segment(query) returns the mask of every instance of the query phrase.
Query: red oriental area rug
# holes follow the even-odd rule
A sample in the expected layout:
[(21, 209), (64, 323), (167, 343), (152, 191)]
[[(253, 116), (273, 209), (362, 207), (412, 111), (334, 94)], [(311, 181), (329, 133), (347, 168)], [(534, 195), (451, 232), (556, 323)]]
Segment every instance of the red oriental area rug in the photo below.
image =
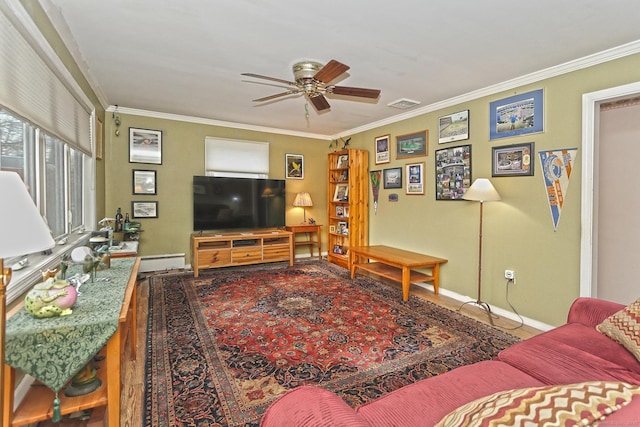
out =
[(207, 272), (196, 278), (188, 273), (153, 276), (150, 281), (149, 310), (145, 372), (145, 426), (257, 426), (268, 405), (284, 392), (300, 385), (317, 385), (337, 393), (352, 406), (356, 407), (410, 383), (445, 372), (455, 367), (493, 358), (501, 350), (518, 341), (515, 337), (450, 310), (412, 296), (404, 303), (399, 290), (365, 277), (350, 278), (347, 270), (325, 262), (316, 261), (289, 266), (281, 264), (246, 268), (230, 268)]

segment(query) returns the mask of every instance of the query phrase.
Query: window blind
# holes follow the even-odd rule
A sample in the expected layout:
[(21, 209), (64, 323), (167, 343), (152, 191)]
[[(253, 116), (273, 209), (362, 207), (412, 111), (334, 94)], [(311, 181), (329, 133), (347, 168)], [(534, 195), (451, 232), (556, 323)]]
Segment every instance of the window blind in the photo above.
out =
[(256, 177), (268, 177), (269, 171), (269, 142), (263, 142), (247, 141), (206, 137), (205, 140), (205, 170), (207, 175), (218, 175), (223, 174), (226, 176), (238, 176), (250, 174)]
[(39, 43), (24, 34), (32, 34), (33, 28), (26, 30), (10, 8), (4, 1), (0, 1), (0, 104), (91, 156), (91, 107), (80, 101), (62, 80), (51, 66), (51, 61), (47, 54), (40, 48)]

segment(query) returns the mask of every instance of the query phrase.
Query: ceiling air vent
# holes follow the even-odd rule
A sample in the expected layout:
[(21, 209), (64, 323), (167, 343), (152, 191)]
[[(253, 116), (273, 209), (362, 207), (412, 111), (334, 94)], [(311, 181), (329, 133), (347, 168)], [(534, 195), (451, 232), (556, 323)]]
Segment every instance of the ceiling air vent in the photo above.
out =
[(419, 105), (420, 103), (421, 102), (405, 98), (401, 98), (388, 104), (389, 108), (390, 107), (401, 109), (406, 109)]

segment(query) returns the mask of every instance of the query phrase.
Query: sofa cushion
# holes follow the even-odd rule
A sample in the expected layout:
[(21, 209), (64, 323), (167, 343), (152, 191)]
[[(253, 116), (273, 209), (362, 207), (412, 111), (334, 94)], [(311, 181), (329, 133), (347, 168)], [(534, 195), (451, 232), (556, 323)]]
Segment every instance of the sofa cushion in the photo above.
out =
[(640, 361), (640, 298), (636, 301), (610, 316), (596, 327), (598, 331), (622, 345)]
[(640, 385), (640, 362), (622, 346), (596, 331), (593, 327), (589, 327), (579, 323), (563, 325), (557, 328), (516, 344), (500, 352), (498, 358), (538, 379), (545, 384), (567, 384), (598, 380), (609, 381), (622, 381)]
[(335, 426), (368, 427), (367, 423), (361, 419), (351, 407), (337, 395), (323, 388), (311, 386), (301, 386), (289, 391), (280, 397), (266, 410), (261, 419), (260, 426), (265, 427), (331, 427)]
[(391, 393), (359, 407), (357, 411), (358, 415), (372, 425), (379, 426), (431, 426), (452, 410), (475, 399), (499, 391), (525, 387), (539, 386), (544, 385), (530, 376), (506, 364), (496, 361), (483, 361), (471, 365), (463, 366), (442, 374), (403, 387)]
[(628, 404), (635, 395), (640, 395), (640, 386), (619, 382), (586, 382), (571, 385), (547, 386), (503, 391), (481, 398), (462, 406), (444, 417), (436, 426), (481, 426), (485, 427), (512, 425), (549, 425), (564, 426), (577, 425), (588, 426)]

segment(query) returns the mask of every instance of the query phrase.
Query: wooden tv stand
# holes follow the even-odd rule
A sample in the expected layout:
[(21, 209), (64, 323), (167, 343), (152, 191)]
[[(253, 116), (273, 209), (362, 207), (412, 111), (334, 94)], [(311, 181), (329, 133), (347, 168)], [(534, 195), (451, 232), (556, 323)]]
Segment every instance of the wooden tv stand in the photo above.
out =
[(294, 256), (293, 249), (293, 233), (289, 231), (276, 229), (267, 229), (241, 232), (202, 233), (198, 232), (191, 234), (191, 265), (194, 271), (194, 276), (198, 278), (200, 269), (204, 269), (284, 261), (289, 261), (289, 265), (293, 265)]

